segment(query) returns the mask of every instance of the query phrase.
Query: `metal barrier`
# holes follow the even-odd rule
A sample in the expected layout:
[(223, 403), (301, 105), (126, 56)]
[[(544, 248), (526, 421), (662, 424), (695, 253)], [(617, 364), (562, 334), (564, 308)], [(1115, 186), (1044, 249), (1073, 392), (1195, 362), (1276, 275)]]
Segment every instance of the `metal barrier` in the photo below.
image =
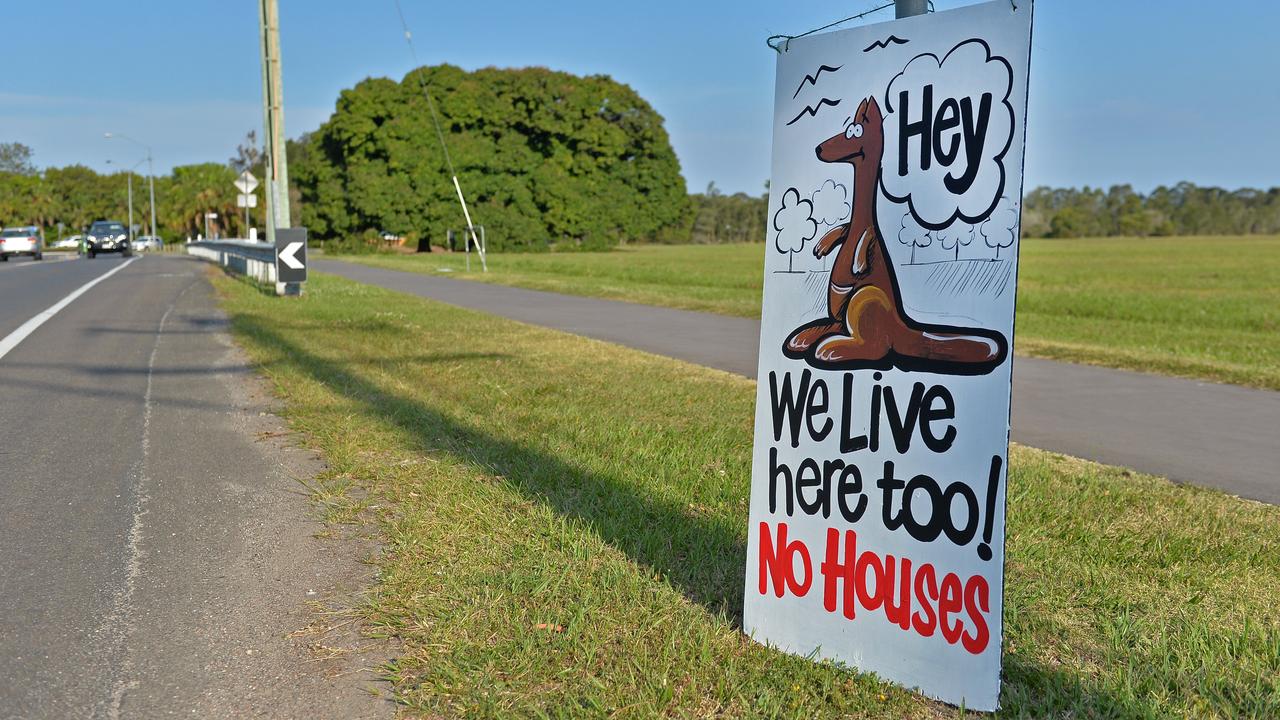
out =
[[(226, 239), (191, 242), (185, 245), (187, 254), (214, 262), (233, 271), (247, 276), (261, 283), (275, 286), (277, 294), (284, 295), (290, 290), (285, 283), (277, 282), (276, 267), (276, 251), (274, 246), (268, 243), (238, 239)], [(296, 288), (296, 284), (289, 285)]]

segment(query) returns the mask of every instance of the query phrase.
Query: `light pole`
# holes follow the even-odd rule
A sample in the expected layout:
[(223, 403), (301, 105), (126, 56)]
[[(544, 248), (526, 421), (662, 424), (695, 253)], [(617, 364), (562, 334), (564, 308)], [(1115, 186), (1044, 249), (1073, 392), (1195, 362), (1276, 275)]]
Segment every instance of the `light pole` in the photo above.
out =
[[(135, 170), (144, 160), (140, 160), (127, 170), (128, 204), (128, 234), (130, 246), (134, 246), (133, 214), (132, 176)], [(108, 159), (106, 164), (113, 164), (112, 160)]]
[(148, 176), (150, 200), (150, 236), (156, 237), (156, 215), (154, 191), (154, 172), (151, 148), (147, 145), (125, 135), (111, 132), (106, 132), (103, 136), (107, 139), (112, 139), (117, 137), (133, 143), (145, 149), (147, 154), (145, 158), (148, 164)]

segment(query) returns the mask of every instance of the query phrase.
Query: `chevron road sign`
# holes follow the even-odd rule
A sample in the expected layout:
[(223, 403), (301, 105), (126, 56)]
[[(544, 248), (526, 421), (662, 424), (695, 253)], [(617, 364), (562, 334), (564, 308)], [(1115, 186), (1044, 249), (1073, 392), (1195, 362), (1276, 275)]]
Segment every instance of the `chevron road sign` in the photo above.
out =
[(306, 241), (306, 228), (277, 228), (275, 238), (277, 281), (281, 283), (296, 283), (305, 282), (307, 278)]

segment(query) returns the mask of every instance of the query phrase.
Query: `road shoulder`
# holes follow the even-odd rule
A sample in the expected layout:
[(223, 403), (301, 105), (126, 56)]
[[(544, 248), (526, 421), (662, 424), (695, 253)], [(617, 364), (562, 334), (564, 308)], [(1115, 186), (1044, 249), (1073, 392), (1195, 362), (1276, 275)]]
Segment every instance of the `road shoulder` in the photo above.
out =
[(309, 498), (309, 484), (325, 467), (314, 453), (293, 446), (266, 380), (258, 375), (232, 340), (210, 284), (202, 274), (177, 300), (158, 337), (152, 364), (139, 519), (134, 537), (138, 569), (123, 622), (128, 624), (125, 656), (117, 682), (118, 710), (122, 716), (148, 716), (176, 710), (202, 717), (301, 717), (390, 718), (395, 712), (375, 669), (388, 658), (385, 644), (365, 638), (343, 610), (361, 602), (361, 592), (373, 582), (371, 566), (363, 561), (378, 550), (360, 531), (323, 523)]

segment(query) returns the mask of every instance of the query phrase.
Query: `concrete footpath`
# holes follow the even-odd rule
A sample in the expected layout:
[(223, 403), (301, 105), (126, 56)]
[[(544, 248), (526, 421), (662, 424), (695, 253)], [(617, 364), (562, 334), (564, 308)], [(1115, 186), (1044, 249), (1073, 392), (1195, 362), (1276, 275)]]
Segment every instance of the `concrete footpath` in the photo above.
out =
[[(1218, 488), (1243, 497), (1280, 505), (1280, 392), (1030, 358), (1015, 358), (1011, 436), (1018, 442), (1108, 464), (1124, 466), (1183, 482)], [(551, 293), (318, 259), (311, 262), (315, 270), (536, 325), (550, 327), (752, 377), (757, 367), (759, 324), (756, 320)]]

